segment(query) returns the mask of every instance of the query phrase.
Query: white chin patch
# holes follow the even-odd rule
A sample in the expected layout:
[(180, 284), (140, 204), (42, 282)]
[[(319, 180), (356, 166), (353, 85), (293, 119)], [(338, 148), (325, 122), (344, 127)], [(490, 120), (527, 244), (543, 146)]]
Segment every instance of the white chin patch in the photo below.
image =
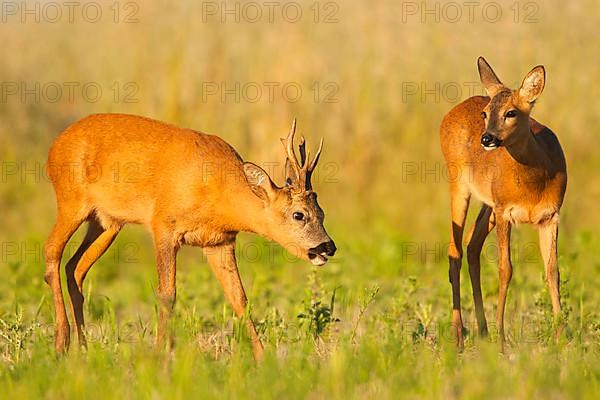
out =
[(487, 146), (487, 147), (482, 145), (483, 149), (487, 151), (491, 151), (496, 149), (499, 147), (497, 146)]
[(315, 266), (322, 266), (326, 264), (328, 260), (327, 258), (321, 255), (316, 255), (309, 261)]

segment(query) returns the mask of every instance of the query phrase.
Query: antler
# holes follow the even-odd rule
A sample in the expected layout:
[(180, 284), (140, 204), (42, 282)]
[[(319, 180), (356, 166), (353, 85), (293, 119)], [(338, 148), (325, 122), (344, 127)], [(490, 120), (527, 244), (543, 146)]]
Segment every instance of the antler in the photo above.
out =
[(306, 148), (306, 142), (304, 137), (301, 137), (299, 146), (300, 158), (300, 163), (297, 159), (293, 144), (296, 128), (296, 119), (294, 119), (289, 133), (286, 139), (281, 139), (285, 149), (287, 157), (286, 164), (286, 178), (287, 184), (297, 191), (301, 191), (312, 190), (311, 177), (320, 157), (323, 145), (323, 139), (321, 139), (319, 148), (313, 160), (309, 164), (310, 153)]

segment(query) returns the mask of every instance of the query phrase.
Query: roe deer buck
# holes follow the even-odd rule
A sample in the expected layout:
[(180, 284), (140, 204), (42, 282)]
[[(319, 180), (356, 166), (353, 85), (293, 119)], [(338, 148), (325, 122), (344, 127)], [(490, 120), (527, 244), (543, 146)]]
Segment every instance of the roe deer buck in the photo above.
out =
[[(165, 342), (165, 327), (175, 302), (176, 253), (183, 244), (202, 247), (212, 268), (236, 314), (241, 317), (246, 310), (247, 301), (236, 263), (235, 254), (236, 235), (240, 231), (254, 232), (278, 242), (296, 256), (310, 260), (316, 265), (324, 265), (337, 249), (323, 226), (324, 215), (311, 184), (311, 177), (319, 158), (323, 142), (311, 162), (302, 137), (299, 161), (294, 149), (295, 120), (286, 139), (282, 139), (286, 152), (286, 185), (282, 188), (277, 187), (266, 172), (255, 164), (243, 161), (235, 150), (219, 137), (177, 127), (143, 117), (118, 114), (101, 114), (87, 117), (67, 128), (55, 141), (49, 153), (48, 168), (57, 198), (57, 220), (45, 247), (46, 270), (45, 279), (52, 289), (56, 319), (55, 346), (59, 353), (69, 348), (70, 330), (62, 294), (59, 267), (65, 243), (85, 220), (89, 223), (87, 233), (81, 245), (66, 266), (67, 283), (79, 342), (85, 346), (82, 285), (86, 275), (93, 264), (107, 249), (123, 226), (128, 223), (142, 224), (152, 232), (158, 272), (157, 296), (160, 310), (157, 337), (158, 346)], [(263, 348), (250, 318), (247, 323), (255, 359), (260, 358)], [(133, 165), (138, 172), (128, 179), (118, 178), (111, 170), (116, 165)], [(81, 167), (83, 174), (72, 173), (73, 166)]]
[[(478, 66), (481, 81), (489, 97), (477, 96), (469, 98), (452, 109), (443, 120), (440, 131), (441, 146), (448, 168), (461, 174), (450, 182), (452, 223), (449, 250), (449, 277), (452, 288), (453, 307), (452, 324), (459, 347), (464, 345), (460, 300), (460, 273), (462, 257), (462, 239), (465, 221), (471, 195), (475, 195), (483, 204), (475, 223), (467, 235), (467, 256), (479, 334), (484, 337), (487, 332), (480, 282), (480, 254), (486, 237), (496, 225), (499, 253), (499, 294), (496, 319), (502, 351), (504, 347), (504, 312), (508, 287), (512, 274), (509, 246), (511, 227), (520, 223), (531, 223), (539, 229), (540, 251), (544, 260), (546, 277), (556, 322), (560, 316), (559, 275), (557, 260), (557, 242), (559, 215), (567, 184), (566, 163), (560, 144), (553, 132), (530, 117), (532, 107), (544, 88), (545, 71), (543, 66), (537, 66), (528, 73), (518, 90), (512, 90), (503, 85), (488, 63), (480, 56)], [(560, 333), (560, 323), (555, 333)]]

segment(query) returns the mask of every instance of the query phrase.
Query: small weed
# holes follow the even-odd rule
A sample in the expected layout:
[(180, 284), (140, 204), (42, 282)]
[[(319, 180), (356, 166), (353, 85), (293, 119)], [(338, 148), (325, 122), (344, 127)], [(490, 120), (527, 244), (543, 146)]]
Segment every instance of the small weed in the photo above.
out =
[(358, 327), (367, 309), (375, 299), (381, 288), (377, 285), (375, 285), (368, 289), (365, 288), (365, 294), (361, 302), (358, 316), (354, 324), (350, 340), (354, 343)]
[(309, 277), (309, 288), (306, 293), (308, 297), (303, 301), (304, 309), (297, 317), (301, 322), (301, 326), (304, 326), (307, 333), (311, 335), (316, 339), (322, 336), (331, 325), (341, 321), (334, 316), (335, 299), (337, 287), (333, 291), (328, 304), (324, 299), (324, 291), (318, 279), (316, 269), (313, 269)]

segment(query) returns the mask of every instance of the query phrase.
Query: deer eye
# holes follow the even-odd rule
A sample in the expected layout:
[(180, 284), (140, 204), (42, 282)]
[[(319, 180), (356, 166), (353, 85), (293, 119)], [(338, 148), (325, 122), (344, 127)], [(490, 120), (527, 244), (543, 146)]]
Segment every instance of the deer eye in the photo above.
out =
[(509, 110), (505, 115), (506, 118), (515, 118), (517, 115), (516, 110)]
[(303, 213), (299, 212), (294, 212), (293, 214), (293, 218), (298, 221), (303, 221), (305, 219), (305, 215)]
[(483, 119), (486, 119), (487, 117), (487, 116), (486, 112), (482, 112), (482, 114), (481, 114)]

